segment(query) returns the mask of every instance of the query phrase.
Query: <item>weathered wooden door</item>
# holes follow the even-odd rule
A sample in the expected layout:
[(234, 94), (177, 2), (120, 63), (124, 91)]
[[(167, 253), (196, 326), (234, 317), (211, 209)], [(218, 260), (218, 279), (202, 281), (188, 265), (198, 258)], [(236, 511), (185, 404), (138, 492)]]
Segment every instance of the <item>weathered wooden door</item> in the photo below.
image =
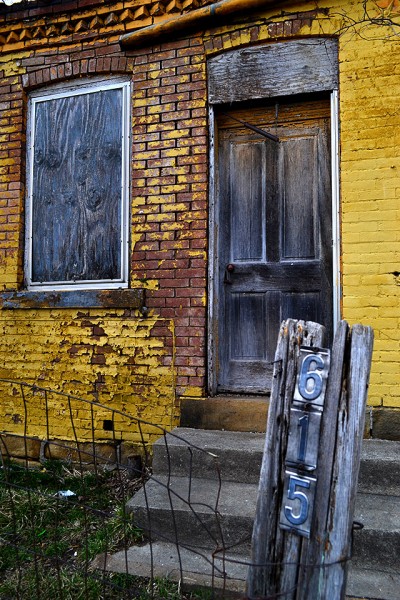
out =
[[(326, 325), (330, 336), (332, 329), (332, 223), (330, 169), (330, 135), (329, 100), (320, 100), (295, 104), (283, 103), (244, 110), (217, 112), (218, 155), (217, 174), (217, 219), (218, 275), (217, 294), (216, 391), (232, 393), (266, 393), (270, 387), (275, 347), (280, 324), (283, 319), (291, 318), (317, 321)], [(278, 136), (279, 142), (266, 138), (234, 118)]]

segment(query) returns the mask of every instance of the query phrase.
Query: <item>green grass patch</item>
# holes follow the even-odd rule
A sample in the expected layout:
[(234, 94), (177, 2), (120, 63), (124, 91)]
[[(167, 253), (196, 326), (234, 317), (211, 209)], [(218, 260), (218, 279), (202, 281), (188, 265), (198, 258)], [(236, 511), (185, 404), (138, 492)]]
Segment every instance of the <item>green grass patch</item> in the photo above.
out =
[[(0, 470), (0, 599), (11, 599), (90, 599), (137, 597), (132, 595), (132, 590), (139, 590), (137, 581), (133, 577), (99, 572), (91, 569), (91, 561), (98, 555), (105, 552), (114, 552), (142, 541), (142, 533), (134, 524), (124, 509), (126, 502), (139, 482), (130, 480), (126, 472), (122, 470), (90, 472), (76, 470), (58, 461), (52, 461), (44, 464), (41, 469), (29, 469), (17, 464), (7, 463)], [(67, 491), (72, 494), (64, 497), (63, 493)]]
[[(179, 585), (164, 579), (145, 580), (131, 575), (105, 572), (90, 567), (94, 558), (106, 552), (111, 553), (143, 542), (142, 532), (136, 527), (125, 510), (126, 502), (141, 484), (141, 480), (132, 480), (124, 470), (90, 472), (77, 470), (60, 461), (48, 461), (40, 468), (30, 468), (14, 463), (4, 463), (0, 470), (0, 600), (120, 600), (136, 598), (140, 600), (180, 600), (209, 599), (212, 595), (207, 591), (182, 595)], [(59, 493), (67, 491), (74, 494), (66, 497)]]

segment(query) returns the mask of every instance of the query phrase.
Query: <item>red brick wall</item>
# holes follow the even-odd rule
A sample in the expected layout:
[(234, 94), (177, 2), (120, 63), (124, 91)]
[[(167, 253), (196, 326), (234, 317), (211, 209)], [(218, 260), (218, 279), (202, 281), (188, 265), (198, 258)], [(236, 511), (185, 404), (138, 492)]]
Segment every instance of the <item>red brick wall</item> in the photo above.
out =
[(163, 316), (174, 319), (176, 339), (177, 394), (200, 394), (191, 388), (205, 388), (206, 268), (207, 230), (207, 164), (208, 160), (205, 57), (201, 38), (195, 37), (141, 51), (135, 52), (133, 68), (133, 194), (134, 202), (133, 229), (140, 237), (133, 250), (133, 274), (138, 278), (157, 282), (157, 288), (148, 293), (148, 307)]
[(18, 252), (22, 242), (22, 232), (21, 227), (23, 206), (22, 201), (24, 186), (21, 176), (24, 165), (24, 119), (23, 110), (24, 106), (21, 79), (13, 74), (6, 76), (3, 70), (0, 80), (0, 286), (5, 288), (10, 286), (16, 286), (21, 280), (22, 257)]
[[(110, 76), (128, 73), (132, 75), (132, 177), (131, 181), (132, 239), (132, 287), (144, 286), (147, 290), (147, 304), (150, 316), (159, 316), (174, 324), (174, 363), (176, 367), (177, 395), (199, 396), (205, 393), (206, 327), (207, 182), (208, 157), (205, 54), (201, 36), (136, 51), (122, 52), (118, 43), (118, 25), (112, 36), (102, 38), (100, 34), (81, 31), (65, 39), (58, 37), (37, 41), (28, 37), (18, 44), (9, 36), (7, 49), (14, 43), (16, 51), (8, 51), (9, 61), (0, 64), (0, 122), (1, 126), (0, 169), (0, 290), (23, 289), (24, 219), (26, 111), (28, 94), (31, 90), (56, 83), (103, 74)], [(47, 13), (45, 32), (50, 32), (53, 18), (59, 30), (61, 17)], [(28, 15), (21, 11), (20, 16), (30, 16), (29, 30), (33, 31), (33, 20), (43, 18), (32, 9)], [(150, 335), (171, 339), (156, 327)], [(19, 31), (21, 22), (14, 26)]]

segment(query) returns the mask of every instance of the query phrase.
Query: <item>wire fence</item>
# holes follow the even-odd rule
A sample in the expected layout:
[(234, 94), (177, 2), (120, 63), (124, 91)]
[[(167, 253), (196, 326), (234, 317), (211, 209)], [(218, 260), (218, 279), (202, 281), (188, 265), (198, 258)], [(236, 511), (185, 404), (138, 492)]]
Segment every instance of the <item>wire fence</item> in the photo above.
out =
[[(206, 540), (204, 550), (196, 550), (196, 558), (210, 567), (211, 579), (217, 571), (224, 590), (227, 575), (219, 558), (224, 555), (225, 545), (219, 510), (221, 479), (217, 458), (210, 453), (185, 441), (188, 461), (184, 468), (184, 489), (175, 490), (171, 484), (173, 468), (170, 452), (170, 440), (177, 437), (158, 426), (104, 405), (35, 385), (2, 379), (0, 391), (15, 431), (0, 432), (1, 459), (0, 480), (0, 598), (7, 599), (114, 599), (182, 596), (186, 556), (195, 552), (194, 547), (181, 541), (180, 529), (182, 508), (186, 507), (196, 523), (193, 538)], [(201, 456), (205, 458), (213, 483), (206, 502), (199, 503), (194, 481), (194, 473)], [(161, 438), (165, 462), (162, 475), (151, 478), (152, 441)], [(160, 521), (152, 512), (153, 494), (164, 496), (164, 516)], [(128, 502), (138, 490), (143, 503), (133, 511)], [(162, 540), (168, 544), (161, 549), (154, 540)], [(163, 565), (167, 552), (169, 565)]]
[[(35, 385), (0, 378), (0, 396), (14, 430), (0, 432), (0, 600), (79, 600), (167, 598), (171, 599), (245, 596), (245, 583), (249, 567), (262, 569), (266, 566), (251, 564), (251, 538), (256, 498), (246, 498), (247, 489), (243, 488), (241, 503), (243, 514), (236, 514), (232, 523), (229, 516), (230, 504), (238, 493), (225, 478), (225, 464), (211, 451), (183, 436), (105, 405)], [(335, 564), (304, 564), (296, 562), (292, 568), (322, 572)], [(268, 598), (296, 598), (296, 589), (287, 589)], [(243, 464), (241, 469), (258, 471), (258, 465)], [(341, 557), (346, 563), (350, 557)]]

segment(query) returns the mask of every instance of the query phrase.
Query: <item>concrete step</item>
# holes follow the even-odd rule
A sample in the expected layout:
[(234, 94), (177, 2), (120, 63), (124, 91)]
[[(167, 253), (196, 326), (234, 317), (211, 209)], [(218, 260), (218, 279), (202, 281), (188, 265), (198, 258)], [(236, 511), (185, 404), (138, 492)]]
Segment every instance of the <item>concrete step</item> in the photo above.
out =
[(353, 564), (361, 568), (380, 569), (400, 573), (400, 497), (387, 495), (362, 493), (357, 494), (355, 513), (355, 519), (364, 525), (363, 529), (354, 532), (353, 539)]
[(206, 548), (212, 550), (219, 548), (229, 548), (236, 553), (249, 555), (253, 523), (255, 514), (257, 495), (257, 485), (223, 481), (220, 485), (217, 480), (182, 477), (173, 477), (169, 481), (167, 477), (157, 476), (150, 479), (146, 484), (126, 505), (127, 512), (133, 513), (135, 523), (149, 534), (152, 539), (178, 543), (188, 547)]
[(266, 428), (269, 403), (269, 396), (235, 396), (229, 395), (206, 398), (198, 398), (194, 399), (186, 398), (181, 398), (181, 425), (184, 427), (207, 430), (253, 432), (265, 432)]
[[(133, 513), (135, 522), (149, 533), (155, 544), (177, 544), (192, 556), (200, 553), (209, 567), (213, 551), (222, 547), (235, 554), (234, 564), (249, 561), (252, 527), (256, 506), (258, 482), (264, 444), (265, 434), (224, 431), (212, 431), (178, 428), (154, 444), (153, 475), (144, 488), (129, 501), (126, 509)], [(354, 532), (353, 551), (348, 584), (348, 597), (385, 600), (400, 600), (400, 459), (400, 443), (380, 440), (365, 440), (363, 445), (355, 519), (364, 525), (363, 529)], [(232, 591), (244, 592), (237, 569), (232, 577)], [(188, 577), (200, 584), (210, 578), (210, 571), (198, 577), (191, 573), (188, 563)]]
[(221, 478), (227, 481), (235, 481), (245, 483), (258, 483), (264, 446), (265, 434), (225, 431), (199, 430), (179, 427), (157, 441), (153, 446), (153, 474), (167, 474), (170, 466), (172, 476), (186, 477), (191, 473), (192, 477), (215, 479)]
[(347, 597), (368, 600), (400, 600), (400, 573), (381, 569), (360, 568), (350, 563), (346, 591)]
[(201, 548), (190, 549), (165, 542), (157, 541), (155, 542), (129, 548), (126, 554), (123, 550), (114, 554), (97, 556), (91, 564), (91, 568), (105, 569), (112, 572), (126, 573), (126, 564), (130, 574), (141, 577), (152, 577), (167, 578), (172, 581), (179, 582), (184, 590), (200, 588), (214, 588), (217, 598), (233, 597), (244, 598), (245, 584), (248, 566), (242, 557), (234, 554), (212, 555), (211, 551), (205, 552)]
[[(233, 597), (244, 598), (245, 591), (248, 563), (242, 556), (229, 553), (225, 555), (214, 555), (201, 549), (181, 547), (177, 548), (175, 544), (157, 541), (153, 543), (129, 548), (126, 553), (122, 551), (112, 554), (99, 556), (92, 562), (91, 567), (114, 572), (125, 573), (127, 564), (129, 574), (141, 577), (166, 577), (172, 581), (180, 582), (183, 590), (201, 588), (213, 588), (216, 592), (216, 597)], [(400, 600), (400, 573), (393, 573), (368, 569), (360, 569), (350, 563), (346, 595), (349, 600), (357, 599), (372, 600)]]
[[(193, 429), (180, 427), (158, 440), (153, 447), (153, 474), (167, 474), (170, 465), (172, 476), (188, 476), (190, 472), (193, 477), (218, 479), (220, 475), (223, 480), (250, 483), (258, 483), (265, 438), (265, 434), (240, 432)], [(359, 491), (395, 495), (400, 495), (400, 442), (381, 440), (365, 439), (363, 443), (359, 480)]]
[[(218, 547), (235, 548), (235, 552), (245, 554), (249, 551), (257, 497), (257, 485), (222, 481), (220, 486), (217, 480), (179, 477), (168, 478), (160, 476), (150, 479), (143, 490), (137, 493), (127, 504), (127, 510), (133, 513), (135, 524), (150, 532), (153, 539), (178, 542), (184, 545), (214, 549)], [(383, 566), (387, 569), (400, 571), (400, 497), (395, 496), (358, 493), (355, 512), (355, 520), (363, 524), (363, 529), (354, 532), (353, 543), (353, 563), (358, 567), (375, 569)], [(172, 519), (172, 508), (175, 514)]]
[(365, 439), (363, 443), (358, 486), (359, 491), (400, 496), (400, 442), (396, 441)]

